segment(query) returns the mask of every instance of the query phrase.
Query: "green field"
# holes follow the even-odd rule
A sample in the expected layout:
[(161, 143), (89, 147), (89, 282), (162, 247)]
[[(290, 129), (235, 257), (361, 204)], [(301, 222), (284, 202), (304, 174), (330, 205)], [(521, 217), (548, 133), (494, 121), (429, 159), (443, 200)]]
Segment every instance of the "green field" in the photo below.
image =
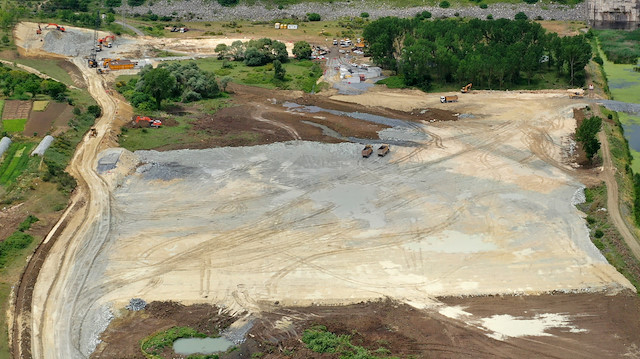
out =
[(307, 60), (302, 61), (292, 60), (283, 64), (286, 71), (286, 81), (274, 81), (273, 76), (273, 68), (272, 64), (261, 66), (250, 67), (241, 62), (227, 62), (229, 67), (223, 68), (223, 60), (219, 60), (212, 58), (194, 60), (202, 70), (214, 72), (218, 78), (231, 77), (233, 82), (241, 84), (249, 85), (272, 89), (281, 88), (285, 89), (300, 90), (307, 92), (311, 92), (318, 78), (323, 74), (320, 66), (315, 66), (314, 62)]
[(0, 117), (2, 114), (5, 102), (5, 100), (1, 99), (0, 100)]
[(59, 61), (52, 60), (44, 61), (40, 59), (31, 59), (19, 58), (11, 60), (16, 63), (25, 65), (33, 68), (49, 76), (58, 81), (70, 86), (74, 85), (73, 81), (70, 75), (63, 68), (58, 65)]
[(169, 145), (199, 141), (199, 139), (188, 133), (192, 119), (184, 117), (179, 117), (175, 119), (180, 123), (176, 126), (163, 126), (159, 128), (130, 128), (125, 130), (120, 136), (119, 145), (131, 151), (146, 149), (151, 149)]
[(24, 131), (25, 126), (27, 121), (27, 119), (12, 119), (8, 120), (2, 120), (3, 128), (4, 131), (9, 132), (16, 133)]
[(35, 144), (33, 143), (13, 143), (6, 153), (5, 158), (0, 166), (0, 185), (7, 185), (17, 178), (27, 167), (30, 159), (29, 155)]

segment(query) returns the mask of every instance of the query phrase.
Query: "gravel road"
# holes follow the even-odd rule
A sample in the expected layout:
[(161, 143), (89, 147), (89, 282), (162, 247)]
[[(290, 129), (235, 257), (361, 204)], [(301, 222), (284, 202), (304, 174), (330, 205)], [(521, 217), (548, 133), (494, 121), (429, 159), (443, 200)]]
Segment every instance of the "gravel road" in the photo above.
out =
[(162, 16), (179, 16), (185, 19), (211, 21), (241, 19), (256, 21), (263, 21), (275, 19), (292, 18), (304, 19), (307, 13), (314, 12), (320, 14), (323, 20), (334, 20), (346, 16), (359, 16), (363, 12), (368, 12), (371, 19), (387, 16), (409, 17), (426, 10), (432, 13), (434, 17), (453, 17), (456, 13), (464, 17), (485, 18), (490, 14), (495, 18), (508, 18), (513, 19), (516, 13), (523, 11), (531, 18), (541, 17), (546, 20), (586, 20), (587, 11), (585, 2), (574, 6), (570, 6), (555, 4), (492, 4), (486, 9), (481, 9), (477, 6), (444, 9), (432, 6), (425, 6), (406, 8), (397, 8), (387, 5), (382, 5), (375, 9), (371, 8), (370, 3), (358, 2), (308, 3), (291, 5), (281, 9), (269, 7), (263, 5), (223, 7), (216, 2), (200, 0), (180, 1), (171, 1), (163, 0), (155, 2), (150, 6), (148, 2), (142, 6), (134, 7), (124, 5), (116, 10), (118, 13), (123, 10), (128, 14), (146, 14), (150, 11), (155, 14)]

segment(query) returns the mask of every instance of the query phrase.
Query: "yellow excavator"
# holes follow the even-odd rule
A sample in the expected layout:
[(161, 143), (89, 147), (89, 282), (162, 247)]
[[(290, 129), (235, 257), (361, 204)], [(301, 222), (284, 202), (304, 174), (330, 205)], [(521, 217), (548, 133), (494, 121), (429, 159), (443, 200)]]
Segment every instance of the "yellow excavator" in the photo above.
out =
[(463, 93), (467, 93), (471, 90), (472, 84), (473, 83), (470, 83), (465, 86), (461, 88), (461, 92)]

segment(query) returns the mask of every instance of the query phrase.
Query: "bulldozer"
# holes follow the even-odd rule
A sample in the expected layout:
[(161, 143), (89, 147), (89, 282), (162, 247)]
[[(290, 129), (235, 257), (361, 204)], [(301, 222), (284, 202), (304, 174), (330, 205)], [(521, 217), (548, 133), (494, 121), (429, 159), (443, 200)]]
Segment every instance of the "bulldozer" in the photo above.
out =
[(467, 93), (471, 90), (472, 84), (473, 83), (470, 83), (465, 86), (461, 88), (461, 92), (463, 93)]

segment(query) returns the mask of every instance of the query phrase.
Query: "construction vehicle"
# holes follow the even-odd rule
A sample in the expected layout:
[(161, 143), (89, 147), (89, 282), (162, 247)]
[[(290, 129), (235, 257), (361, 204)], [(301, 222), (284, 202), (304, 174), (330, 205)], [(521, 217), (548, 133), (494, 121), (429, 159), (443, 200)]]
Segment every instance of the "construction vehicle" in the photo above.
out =
[(92, 52), (90, 56), (87, 59), (89, 68), (97, 68), (98, 66), (98, 61), (96, 60), (96, 56), (95, 52)]
[(92, 137), (96, 137), (97, 135), (97, 129), (95, 128), (91, 128), (90, 131), (90, 136)]
[(36, 30), (36, 34), (40, 35), (41, 33), (42, 35), (42, 29), (39, 23), (38, 25), (38, 29)]
[(45, 28), (45, 29), (49, 27), (50, 26), (55, 26), (57, 30), (62, 31), (60, 32), (64, 32), (67, 30), (64, 27), (54, 23), (49, 23)]
[(97, 40), (98, 44), (102, 49), (102, 46), (107, 46), (105, 47), (110, 48), (112, 47), (112, 43), (115, 39), (115, 36), (113, 35), (109, 35)]
[(584, 89), (580, 89), (582, 88), (578, 89), (571, 89), (567, 90), (571, 99), (578, 98), (583, 98), (584, 96)]
[(149, 127), (153, 127), (158, 128), (161, 126), (162, 126), (162, 122), (159, 120), (154, 120), (148, 117), (144, 116), (136, 116), (136, 120), (135, 121), (137, 125), (140, 122), (148, 122)]
[(461, 88), (461, 92), (463, 93), (467, 93), (471, 90), (472, 84), (473, 83), (470, 83), (465, 86)]
[(390, 146), (387, 144), (382, 144), (378, 149), (377, 154), (379, 155), (377, 156), (383, 157), (387, 155), (390, 151)]
[(364, 82), (366, 81), (366, 77), (365, 74), (360, 74), (359, 76), (360, 82)]
[(373, 152), (373, 148), (372, 145), (368, 144), (370, 145), (366, 145), (362, 151), (362, 156), (363, 158), (367, 158), (370, 157)]
[(111, 71), (108, 69), (97, 68), (96, 70), (97, 74), (107, 74)]
[(441, 96), (440, 98), (440, 102), (443, 103), (457, 102), (458, 100), (458, 96), (456, 95), (452, 96)]

